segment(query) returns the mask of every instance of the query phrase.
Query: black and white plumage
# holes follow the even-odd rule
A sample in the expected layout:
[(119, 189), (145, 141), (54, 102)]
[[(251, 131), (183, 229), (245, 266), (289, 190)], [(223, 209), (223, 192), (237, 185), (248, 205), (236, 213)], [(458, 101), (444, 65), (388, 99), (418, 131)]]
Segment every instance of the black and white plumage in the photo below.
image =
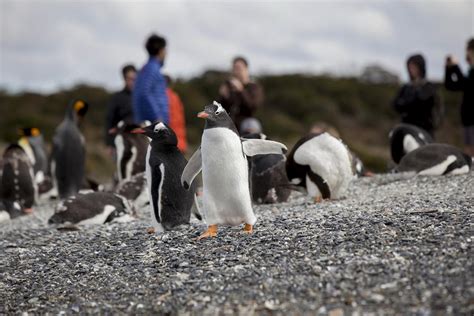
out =
[(54, 214), (48, 221), (49, 224), (64, 224), (79, 225), (102, 224), (110, 222), (127, 222), (135, 219), (135, 212), (131, 204), (123, 197), (114, 193), (104, 192), (91, 192), (89, 193), (79, 194), (71, 196), (65, 200), (61, 201), (57, 206)]
[(19, 131), (21, 136), (18, 143), (24, 150), (27, 154), (30, 159), (34, 169), (35, 179), (36, 183), (39, 185), (44, 181), (49, 173), (48, 158), (46, 147), (43, 136), (38, 128), (24, 128)]
[(149, 200), (147, 184), (145, 172), (144, 172), (133, 175), (130, 179), (121, 181), (116, 188), (114, 192), (124, 197), (128, 200), (133, 202), (136, 207), (139, 208), (143, 207), (148, 204), (149, 204)]
[(358, 177), (362, 177), (366, 175), (367, 171), (362, 161), (354, 152), (350, 151), (353, 174), (357, 176)]
[(472, 158), (464, 153), (456, 147), (450, 145), (433, 143), (435, 144), (428, 144), (419, 148), (418, 148), (404, 156), (397, 167), (397, 171), (404, 172), (414, 171), (421, 175), (436, 175), (459, 174), (469, 173), (472, 163)]
[(114, 142), (116, 147), (117, 159), (117, 177), (119, 182), (125, 180), (130, 179), (134, 175), (145, 171), (145, 159), (149, 142), (147, 138), (135, 134), (129, 133), (140, 126), (133, 124), (120, 121), (117, 126), (117, 127), (108, 132), (115, 134)]
[(310, 196), (316, 200), (325, 199), (337, 199), (342, 197), (345, 193), (353, 177), (351, 155), (346, 145), (340, 140), (330, 135), (329, 133), (324, 132), (322, 133), (312, 133), (302, 138), (297, 142), (288, 156), (286, 167), (288, 177), (291, 183), (304, 187)]
[[(286, 156), (282, 154), (265, 154), (261, 155), (256, 155), (252, 157), (248, 157), (252, 198), (254, 203), (265, 204), (281, 202), (286, 202), (291, 194), (291, 185), (286, 174)], [(242, 135), (243, 139), (267, 139), (266, 135), (259, 133)]]
[[(205, 107), (204, 111), (199, 113), (198, 117), (206, 119), (205, 127), (200, 148), (193, 154), (184, 171), (181, 179), (184, 186), (188, 188), (202, 168), (203, 184), (203, 202), (205, 219), (208, 225), (214, 227), (219, 224), (230, 225), (239, 225), (243, 223), (253, 226), (257, 220), (252, 209), (248, 177), (249, 175), (247, 157), (259, 154), (268, 154), (272, 153), (281, 154), (286, 148), (283, 144), (259, 139), (241, 139), (233, 122), (223, 107), (219, 103), (215, 102)], [(210, 228), (200, 238), (216, 236), (216, 231), (210, 232)]]
[(187, 224), (190, 222), (191, 210), (194, 204), (195, 215), (200, 219), (200, 215), (197, 209), (196, 196), (195, 197), (196, 188), (194, 185), (190, 191), (184, 189), (180, 182), (180, 177), (186, 165), (187, 161), (177, 146), (177, 138), (175, 132), (166, 124), (161, 122), (157, 122), (153, 124), (142, 128), (135, 129), (132, 133), (143, 134), (152, 139), (147, 150), (146, 161), (146, 180), (148, 189), (148, 193), (153, 210), (152, 215), (153, 225), (158, 232), (171, 229), (182, 224)]
[(390, 131), (389, 135), (390, 141), (391, 155), (394, 162), (398, 164), (404, 155), (420, 147), (433, 142), (434, 141), (431, 135), (423, 129), (413, 125), (403, 123), (396, 126)]
[(18, 202), (25, 211), (30, 212), (37, 198), (37, 186), (35, 181), (34, 172), (30, 160), (24, 150), (18, 144), (11, 144), (5, 151), (3, 155), (3, 163), (2, 182), (0, 186), (0, 199), (12, 202)]
[(54, 186), (57, 190), (59, 197), (63, 199), (75, 194), (81, 189), (85, 176), (85, 141), (83, 136), (79, 129), (78, 124), (79, 119), (87, 113), (88, 104), (81, 100), (77, 100), (68, 105), (65, 118), (56, 129), (53, 139), (53, 147), (51, 161), (51, 170)]
[(15, 218), (20, 216), (25, 215), (19, 203), (15, 201), (15, 202), (7, 200), (1, 200), (0, 198), (0, 222), (4, 222)]

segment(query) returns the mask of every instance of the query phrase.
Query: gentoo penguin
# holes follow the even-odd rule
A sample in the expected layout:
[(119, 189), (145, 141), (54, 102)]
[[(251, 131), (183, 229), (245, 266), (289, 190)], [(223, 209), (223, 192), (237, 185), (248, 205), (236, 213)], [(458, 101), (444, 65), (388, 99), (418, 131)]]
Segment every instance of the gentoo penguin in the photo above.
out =
[(0, 222), (8, 221), (9, 220), (21, 216), (25, 214), (22, 209), (19, 203), (7, 200), (0, 200)]
[(135, 212), (131, 204), (123, 197), (114, 193), (104, 192), (91, 192), (89, 193), (79, 194), (71, 196), (65, 200), (61, 201), (57, 206), (54, 214), (48, 221), (49, 224), (69, 224), (78, 225), (101, 224), (109, 222), (126, 222), (135, 219)]
[(276, 142), (258, 139), (241, 139), (233, 122), (223, 107), (218, 102), (206, 106), (197, 116), (206, 120), (200, 148), (195, 152), (186, 166), (181, 179), (184, 187), (188, 188), (197, 174), (202, 170), (203, 182), (203, 201), (205, 218), (209, 228), (198, 239), (217, 236), (217, 225), (221, 224), (228, 225), (236, 225), (245, 224), (244, 232), (252, 233), (256, 219), (252, 207), (249, 186), (247, 156), (253, 156), (259, 154), (268, 154), (272, 153), (281, 154), (286, 149), (285, 145)]
[(146, 179), (145, 172), (143, 172), (132, 176), (130, 179), (121, 181), (115, 189), (115, 193), (120, 195), (124, 197), (128, 200), (133, 202), (136, 208), (140, 208), (146, 206), (150, 201), (148, 194), (147, 183)]
[[(194, 186), (188, 191), (181, 186), (180, 177), (186, 165), (187, 161), (176, 145), (178, 141), (175, 133), (167, 124), (160, 122), (155, 122), (154, 124), (133, 130), (132, 133), (145, 135), (151, 139), (150, 143), (147, 150), (146, 161), (146, 176), (148, 191), (150, 202), (153, 208), (152, 217), (153, 224), (155, 231), (162, 232), (165, 230), (169, 230), (181, 224), (189, 224), (190, 220), (191, 210), (196, 201), (195, 198), (196, 187)], [(196, 215), (200, 220), (200, 216), (195, 206)]]
[(293, 184), (305, 187), (308, 193), (317, 203), (324, 199), (337, 199), (343, 196), (354, 176), (352, 170), (351, 154), (345, 144), (339, 139), (332, 136), (326, 132), (321, 133), (312, 133), (305, 136), (297, 142), (288, 156), (286, 167), (288, 178)]
[(414, 150), (403, 157), (397, 167), (397, 171), (401, 172), (414, 171), (421, 175), (436, 175), (459, 174), (469, 173), (472, 162), (472, 158), (464, 153), (459, 149), (450, 145), (433, 143), (435, 144), (428, 144)]
[(48, 163), (48, 157), (44, 140), (43, 136), (38, 128), (23, 128), (19, 130), (20, 139), (19, 139), (18, 143), (24, 150), (27, 154), (30, 159), (34, 169), (35, 179), (36, 183), (39, 185), (44, 181), (49, 172)]
[[(266, 154), (262, 155), (256, 155), (248, 158), (249, 166), (252, 199), (254, 203), (263, 204), (267, 204), (287, 201), (292, 191), (290, 183), (286, 174), (286, 156), (282, 154)], [(266, 135), (262, 133), (243, 134), (242, 138), (247, 139), (267, 139)]]
[(433, 143), (433, 139), (429, 133), (422, 129), (416, 126), (409, 124), (401, 123), (403, 124), (399, 124), (392, 129), (389, 134), (391, 151), (391, 155), (394, 162), (398, 164), (404, 155), (426, 144)]
[(84, 180), (85, 166), (85, 140), (79, 129), (78, 125), (79, 119), (83, 117), (87, 111), (88, 107), (87, 103), (81, 100), (75, 100), (69, 104), (64, 119), (56, 129), (53, 139), (53, 146), (51, 164), (51, 171), (54, 185), (58, 192), (60, 198), (63, 199), (75, 194), (80, 190)]
[(37, 188), (34, 176), (34, 172), (30, 160), (24, 150), (18, 144), (11, 144), (5, 151), (3, 155), (3, 165), (2, 182), (0, 186), (0, 199), (12, 202), (18, 202), (25, 213), (31, 213), (32, 209), (37, 197)]

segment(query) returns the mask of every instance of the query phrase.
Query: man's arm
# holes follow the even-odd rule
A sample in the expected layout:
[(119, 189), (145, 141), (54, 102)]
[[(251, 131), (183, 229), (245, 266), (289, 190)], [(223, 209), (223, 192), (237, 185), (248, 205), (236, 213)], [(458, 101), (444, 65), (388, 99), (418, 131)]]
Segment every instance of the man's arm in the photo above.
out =
[(447, 65), (445, 69), (445, 86), (447, 90), (454, 91), (463, 91), (466, 83), (466, 79), (460, 69), (458, 65), (454, 64), (456, 65)]

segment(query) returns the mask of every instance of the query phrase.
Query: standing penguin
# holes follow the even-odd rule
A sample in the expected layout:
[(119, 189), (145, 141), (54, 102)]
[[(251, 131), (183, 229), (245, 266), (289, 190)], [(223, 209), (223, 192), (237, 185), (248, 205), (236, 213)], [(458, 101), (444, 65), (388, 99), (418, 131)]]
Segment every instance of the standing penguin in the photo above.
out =
[(134, 175), (145, 171), (145, 158), (149, 142), (147, 138), (130, 133), (133, 130), (139, 127), (138, 125), (127, 123), (123, 121), (120, 121), (117, 126), (109, 131), (110, 134), (115, 134), (114, 142), (116, 147), (117, 157), (117, 175), (118, 181), (129, 180)]
[(63, 199), (75, 194), (81, 189), (85, 174), (85, 140), (79, 129), (78, 125), (79, 119), (84, 116), (88, 109), (88, 104), (81, 100), (75, 100), (69, 104), (64, 119), (56, 129), (53, 139), (53, 146), (51, 164), (51, 171), (55, 187), (56, 187), (60, 198)]
[(219, 103), (215, 102), (205, 107), (197, 116), (206, 120), (201, 146), (193, 155), (186, 166), (181, 179), (184, 187), (188, 188), (197, 174), (202, 170), (203, 180), (203, 201), (205, 218), (209, 228), (198, 239), (217, 236), (217, 225), (236, 225), (245, 224), (244, 232), (252, 233), (256, 219), (252, 208), (248, 177), (249, 173), (248, 169), (247, 156), (272, 153), (281, 154), (286, 148), (283, 144), (259, 139), (241, 139), (234, 124), (225, 109)]
[(302, 138), (297, 142), (288, 156), (286, 168), (288, 177), (293, 184), (305, 187), (311, 197), (314, 198), (315, 202), (319, 202), (323, 199), (336, 199), (342, 197), (354, 176), (352, 169), (351, 155), (347, 147), (338, 139), (325, 132), (321, 133), (312, 133)]
[(35, 182), (33, 169), (30, 160), (24, 150), (18, 145), (12, 143), (5, 151), (3, 157), (3, 169), (2, 182), (0, 186), (0, 198), (6, 201), (14, 202), (18, 202), (25, 213), (31, 213), (34, 204), (37, 196), (37, 187)]
[(416, 126), (409, 124), (401, 123), (403, 124), (399, 124), (392, 129), (389, 134), (391, 151), (391, 155), (394, 162), (398, 164), (403, 157), (403, 156), (416, 149), (422, 146), (433, 142), (433, 138), (429, 133), (422, 129)]
[[(187, 161), (177, 146), (177, 138), (175, 132), (166, 124), (161, 122), (157, 122), (146, 127), (133, 130), (132, 133), (139, 134), (143, 134), (151, 139), (147, 152), (146, 159), (146, 176), (150, 203), (153, 207), (152, 218), (155, 231), (161, 232), (165, 230), (169, 230), (181, 224), (188, 224), (190, 220), (191, 210), (195, 202), (195, 195), (196, 187), (194, 186), (188, 191), (181, 186), (180, 177), (186, 165)], [(197, 218), (201, 219), (196, 206), (194, 210)]]
[(43, 136), (38, 128), (23, 128), (19, 130), (20, 138), (18, 143), (25, 151), (30, 159), (34, 169), (35, 180), (38, 185), (45, 181), (45, 178), (48, 174), (48, 158), (46, 150), (46, 147)]

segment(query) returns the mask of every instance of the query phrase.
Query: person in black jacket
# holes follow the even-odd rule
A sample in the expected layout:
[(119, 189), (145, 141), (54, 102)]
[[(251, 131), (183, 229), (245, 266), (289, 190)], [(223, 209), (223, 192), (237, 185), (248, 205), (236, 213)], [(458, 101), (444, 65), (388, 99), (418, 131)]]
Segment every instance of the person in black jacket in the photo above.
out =
[(398, 94), (393, 102), (393, 107), (401, 116), (402, 122), (417, 126), (425, 130), (433, 136), (435, 130), (438, 126), (442, 115), (440, 99), (435, 86), (426, 80), (426, 65), (425, 60), (422, 55), (417, 54), (409, 57), (407, 61), (407, 68), (410, 78), (410, 82), (402, 86)]
[(133, 115), (132, 100), (132, 92), (136, 76), (136, 68), (130, 64), (124, 66), (122, 69), (122, 73), (125, 85), (123, 89), (113, 94), (108, 105), (106, 121), (106, 145), (110, 154), (113, 156), (115, 150), (114, 139), (114, 135), (109, 134), (109, 130), (117, 125), (122, 120), (126, 122), (128, 121), (132, 122), (134, 117)]
[(465, 150), (468, 155), (474, 157), (474, 38), (472, 38), (467, 42), (466, 59), (470, 67), (467, 77), (462, 73), (456, 60), (452, 56), (448, 56), (446, 60), (445, 77), (445, 88), (452, 91), (463, 91), (463, 96), (461, 106), (461, 117), (464, 133)]

